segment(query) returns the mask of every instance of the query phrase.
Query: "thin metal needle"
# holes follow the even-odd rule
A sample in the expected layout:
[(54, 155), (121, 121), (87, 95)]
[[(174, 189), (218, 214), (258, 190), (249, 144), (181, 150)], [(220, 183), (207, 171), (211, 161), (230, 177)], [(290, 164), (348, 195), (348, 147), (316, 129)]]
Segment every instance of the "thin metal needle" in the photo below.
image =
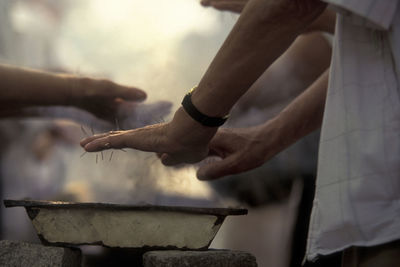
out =
[(84, 135), (88, 136), (88, 134), (84, 128), (83, 125), (81, 125), (81, 129), (84, 134)]
[(115, 117), (115, 120), (117, 131), (121, 130), (120, 129), (120, 127), (117, 117)]

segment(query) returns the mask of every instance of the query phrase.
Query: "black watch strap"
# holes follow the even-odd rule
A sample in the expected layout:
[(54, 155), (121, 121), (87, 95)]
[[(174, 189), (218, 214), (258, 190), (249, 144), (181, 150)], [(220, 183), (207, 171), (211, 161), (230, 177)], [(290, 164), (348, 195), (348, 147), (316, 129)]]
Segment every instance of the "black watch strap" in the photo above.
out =
[(228, 118), (230, 116), (226, 116), (222, 118), (220, 117), (211, 117), (204, 114), (199, 111), (193, 104), (191, 100), (191, 95), (193, 90), (190, 91), (190, 92), (186, 94), (184, 98), (183, 97), (182, 105), (186, 112), (195, 120), (204, 126), (211, 127), (218, 127), (224, 124)]

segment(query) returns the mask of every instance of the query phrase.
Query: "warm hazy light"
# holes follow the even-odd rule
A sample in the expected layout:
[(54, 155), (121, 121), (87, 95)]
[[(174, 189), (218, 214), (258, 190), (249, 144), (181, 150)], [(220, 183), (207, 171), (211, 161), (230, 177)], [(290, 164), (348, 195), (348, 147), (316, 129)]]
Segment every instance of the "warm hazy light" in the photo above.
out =
[[(172, 101), (176, 108), (185, 92), (198, 82), (220, 45), (218, 37), (222, 41), (235, 21), (235, 16), (223, 14), (212, 9), (202, 7), (198, 0), (121, 0), (115, 1), (93, 0), (70, 0), (61, 3), (63, 10), (59, 24), (42, 21), (40, 25), (52, 24), (51, 38), (55, 39), (55, 54), (59, 65), (65, 70), (81, 75), (94, 75), (108, 78), (120, 83), (136, 86), (145, 90), (148, 94), (148, 101), (165, 100)], [(209, 197), (211, 192), (206, 183), (196, 180), (194, 167), (176, 170), (162, 166), (159, 161), (142, 159), (149, 156), (141, 152), (123, 153), (114, 153), (113, 160), (96, 162), (96, 155), (88, 153), (81, 159), (82, 150), (77, 148), (76, 155), (68, 159), (65, 189), (77, 195), (81, 201), (104, 201), (111, 202), (148, 201), (149, 189), (153, 195), (159, 192), (196, 197)], [(31, 15), (29, 5), (14, 8), (14, 23), (21, 31), (25, 27), (31, 29), (32, 21), (41, 20)], [(105, 152), (107, 159), (110, 152)]]
[[(224, 15), (211, 9), (204, 9), (197, 0), (151, 0), (147, 1), (129, 0), (109, 1), (97, 0), (81, 1), (74, 1), (60, 35), (59, 44), (60, 57), (64, 65), (71, 70), (81, 72), (105, 73), (120, 82), (136, 85), (146, 90), (149, 95), (149, 100), (156, 99), (167, 99), (178, 104), (180, 96), (187, 88), (178, 88), (182, 79), (186, 74), (174, 69), (176, 54), (181, 52), (176, 50), (177, 44), (190, 34), (212, 35), (224, 28), (229, 28), (235, 22), (235, 17), (229, 16), (225, 23), (220, 20)], [(148, 175), (156, 177), (156, 189), (164, 192), (196, 197), (209, 197), (211, 193), (207, 185), (195, 179), (195, 170), (192, 168), (163, 172), (164, 167), (157, 163), (151, 167), (159, 170)], [(114, 168), (121, 169), (121, 165), (128, 164), (134, 166), (133, 159), (124, 158), (125, 155), (118, 155), (118, 162), (114, 162), (109, 166), (95, 166), (94, 170), (84, 171), (82, 167), (78, 167), (79, 171), (70, 171), (74, 175), (95, 176), (98, 180), (115, 175)], [(210, 47), (209, 56), (210, 60), (219, 47)], [(125, 178), (129, 174), (129, 170), (118, 174)], [(71, 191), (82, 191), (76, 185)], [(168, 79), (173, 88), (169, 88)], [(118, 188), (116, 184), (109, 185)], [(202, 73), (197, 73), (200, 78)], [(130, 190), (136, 190), (130, 186)]]
[(178, 42), (187, 35), (191, 33), (210, 34), (220, 30), (222, 26), (219, 20), (221, 15), (211, 10), (201, 7), (197, 0), (152, 0), (148, 1), (128, 0), (112, 1), (90, 0), (81, 2), (76, 0), (67, 16), (66, 21), (60, 36), (59, 45), (59, 56), (65, 66), (74, 71), (80, 71), (112, 74), (113, 78), (125, 82), (131, 82), (143, 87), (148, 87), (154, 70), (168, 64), (169, 61), (174, 61), (175, 48)]

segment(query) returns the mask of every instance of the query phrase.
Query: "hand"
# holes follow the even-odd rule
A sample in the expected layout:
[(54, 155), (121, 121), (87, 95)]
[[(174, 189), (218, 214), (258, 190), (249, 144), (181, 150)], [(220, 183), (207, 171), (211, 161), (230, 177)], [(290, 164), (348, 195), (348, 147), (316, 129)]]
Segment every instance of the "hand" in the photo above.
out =
[(201, 166), (197, 173), (198, 178), (204, 180), (213, 179), (232, 174), (243, 172), (258, 167), (272, 157), (298, 140), (320, 127), (322, 122), (324, 108), (329, 75), (329, 69), (327, 69), (318, 79), (274, 118), (259, 126), (243, 129), (220, 129), (211, 141), (209, 145), (210, 155), (216, 155), (222, 158), (222, 160)]
[(211, 6), (219, 10), (224, 11), (229, 11), (237, 13), (241, 13), (245, 6), (248, 1), (249, 0), (202, 0), (201, 3), (204, 6)]
[(213, 180), (225, 176), (239, 173), (253, 169), (260, 166), (282, 149), (281, 145), (278, 141), (274, 128), (269, 121), (264, 125), (249, 128), (227, 129), (219, 129), (217, 133), (211, 141), (209, 145), (209, 155), (217, 156), (222, 159), (201, 165), (197, 172), (197, 177), (201, 180)]
[(2, 87), (8, 90), (0, 90), (0, 102), (1, 106), (0, 113), (7, 115), (7, 113), (13, 114), (18, 113), (18, 109), (34, 106), (71, 106), (83, 109), (90, 112), (99, 118), (113, 121), (114, 114), (121, 101), (143, 101), (146, 97), (145, 92), (136, 88), (119, 85), (107, 80), (103, 80), (78, 77), (70, 74), (54, 73), (0, 64), (0, 78)]
[(208, 154), (208, 144), (216, 132), (216, 128), (202, 126), (187, 115), (181, 107), (177, 111), (172, 121), (168, 123), (157, 124), (133, 130), (123, 131), (118, 131), (95, 135), (81, 141), (81, 145), (87, 152), (94, 152), (114, 148), (131, 148), (144, 151), (155, 152), (159, 155), (163, 164), (168, 165), (176, 165), (182, 163), (193, 163), (203, 160)]
[(72, 105), (90, 112), (97, 117), (108, 121), (114, 123), (117, 112), (120, 106), (127, 101), (143, 101), (146, 97), (146, 93), (139, 89), (133, 87), (123, 86), (107, 80), (102, 80), (87, 78), (77, 78), (72, 85), (73, 100)]

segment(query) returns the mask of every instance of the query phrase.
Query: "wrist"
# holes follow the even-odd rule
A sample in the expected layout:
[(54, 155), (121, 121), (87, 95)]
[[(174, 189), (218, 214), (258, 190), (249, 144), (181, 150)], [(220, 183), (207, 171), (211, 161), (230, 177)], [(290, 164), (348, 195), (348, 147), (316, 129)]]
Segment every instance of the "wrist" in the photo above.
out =
[(65, 81), (66, 87), (65, 85), (64, 93), (65, 101), (62, 105), (69, 106), (73, 106), (80, 107), (85, 101), (85, 96), (84, 98), (86, 87), (83, 80), (86, 78), (84, 78), (70, 75), (62, 77)]
[(204, 126), (209, 127), (217, 127), (221, 126), (225, 123), (229, 116), (229, 114), (224, 116), (209, 116), (200, 111), (193, 103), (192, 100), (192, 94), (196, 87), (195, 87), (189, 91), (184, 97), (181, 104), (184, 110), (191, 118), (199, 123)]
[(177, 140), (188, 140), (187, 136), (190, 135), (191, 143), (193, 140), (197, 140), (199, 146), (210, 141), (217, 131), (218, 127), (208, 127), (201, 124), (190, 117), (181, 106), (175, 113), (171, 123), (170, 122), (171, 127), (181, 127), (180, 131), (172, 131), (174, 132), (178, 132), (180, 136), (173, 136)]
[(66, 74), (58, 74), (43, 72), (33, 72), (30, 77), (34, 78), (35, 84), (30, 88), (34, 88), (26, 93), (27, 102), (34, 105), (55, 106), (66, 106), (73, 105), (77, 101), (76, 99), (78, 95), (78, 90), (75, 89), (75, 82), (76, 78), (70, 75)]

